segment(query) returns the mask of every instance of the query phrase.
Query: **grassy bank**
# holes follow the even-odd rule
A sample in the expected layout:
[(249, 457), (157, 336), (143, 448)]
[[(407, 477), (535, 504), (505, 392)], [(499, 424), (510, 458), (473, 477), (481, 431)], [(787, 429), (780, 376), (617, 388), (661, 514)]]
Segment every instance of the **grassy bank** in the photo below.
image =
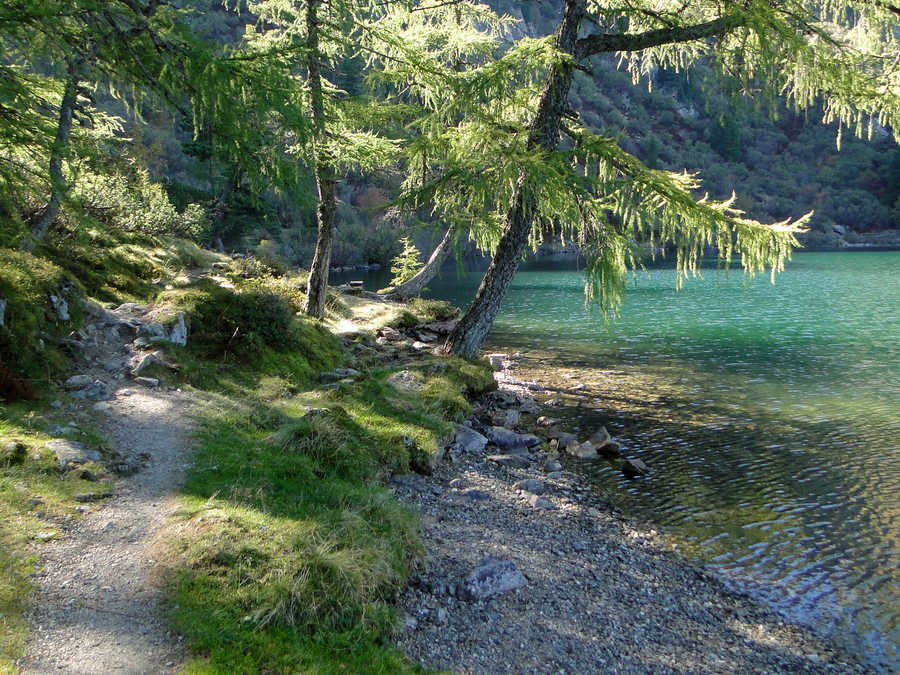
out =
[[(421, 557), (417, 520), (395, 501), (385, 484), (391, 475), (429, 464), (453, 430), (448, 420), (459, 419), (470, 410), (462, 393), (487, 388), (493, 381), (488, 368), (463, 361), (408, 356), (386, 368), (374, 350), (345, 343), (317, 328), (317, 348), (307, 353), (296, 348), (269, 351), (254, 367), (236, 358), (215, 376), (202, 343), (181, 352), (181, 381), (206, 389), (211, 404), (200, 413), (193, 468), (188, 472), (179, 519), (166, 536), (172, 624), (186, 637), (194, 657), (187, 666), (188, 673), (321, 672), (400, 672), (417, 670), (389, 645), (396, 621), (389, 604)], [(362, 375), (334, 385), (317, 385), (315, 377), (326, 363), (301, 364), (326, 353), (329, 367), (342, 363), (360, 368)], [(414, 373), (415, 389), (396, 388), (389, 378), (400, 369)]]
[[(46, 441), (66, 437), (105, 452), (104, 439), (91, 431), (91, 411), (68, 401), (59, 383), (75, 370), (66, 342), (88, 317), (81, 304), (84, 299), (109, 305), (129, 301), (152, 305), (149, 317), (164, 324), (183, 314), (190, 329), (188, 346), (165, 345), (166, 358), (179, 364), (177, 373), (154, 366), (141, 374), (199, 392), (193, 462), (179, 498), (179, 516), (162, 535), (171, 626), (187, 639), (189, 673), (417, 671), (391, 645), (396, 622), (390, 603), (422, 556), (418, 523), (385, 486), (393, 474), (428, 468), (469, 406), (465, 394), (491, 387), (493, 380), (488, 366), (377, 346), (370, 332), (382, 324), (403, 327), (447, 317), (449, 308), (439, 303), (418, 303), (405, 308), (332, 293), (328, 303), (328, 320), (322, 324), (300, 316), (305, 278), (302, 272), (278, 276), (253, 260), (228, 262), (181, 241), (87, 230), (30, 254), (0, 250), (0, 297), (8, 300), (0, 357), (29, 399), (0, 407), (0, 448), (11, 448), (0, 463), (0, 672), (14, 672), (28, 635), (24, 614), (41, 541), (61, 535), (65, 524), (100, 505), (84, 501), (86, 493), (108, 492), (114, 478), (102, 461), (62, 473)], [(331, 384), (319, 384), (319, 374), (340, 366), (357, 368), (359, 374)], [(48, 303), (49, 295), (63, 296), (70, 307), (66, 319)], [(350, 326), (371, 331), (342, 338), (337, 332)], [(391, 375), (408, 370), (397, 386)]]

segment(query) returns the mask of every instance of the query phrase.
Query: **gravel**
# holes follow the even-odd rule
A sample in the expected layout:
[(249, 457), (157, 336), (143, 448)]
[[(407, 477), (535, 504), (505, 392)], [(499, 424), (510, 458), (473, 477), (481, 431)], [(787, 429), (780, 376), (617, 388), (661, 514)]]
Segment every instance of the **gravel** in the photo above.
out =
[[(526, 464), (499, 464), (490, 446), (483, 452), (459, 454), (457, 462), (437, 464), (433, 475), (416, 484), (394, 484), (397, 497), (421, 515), (428, 561), (396, 601), (402, 617), (398, 644), (412, 659), (430, 668), (461, 673), (865, 673), (855, 660), (818, 639), (804, 628), (788, 625), (771, 611), (727, 590), (716, 578), (665, 549), (655, 531), (638, 529), (611, 507), (608, 499), (575, 473), (542, 470), (557, 467), (557, 460), (540, 452), (519, 456)], [(526, 585), (484, 599), (467, 600), (466, 580), (487, 559), (500, 561), (524, 575)], [(540, 498), (526, 489), (537, 484), (523, 481), (540, 481), (543, 488)], [(490, 495), (490, 499), (460, 499), (476, 491)]]

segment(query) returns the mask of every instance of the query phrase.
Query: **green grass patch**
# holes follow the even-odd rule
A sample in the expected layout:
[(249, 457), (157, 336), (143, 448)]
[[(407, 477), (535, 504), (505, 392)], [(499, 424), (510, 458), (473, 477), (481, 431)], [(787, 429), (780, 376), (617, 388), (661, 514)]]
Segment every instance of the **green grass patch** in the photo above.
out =
[[(19, 404), (0, 407), (0, 673), (14, 672), (14, 662), (23, 655), (28, 628), (24, 615), (32, 585), (29, 576), (34, 571), (37, 534), (60, 533), (62, 524), (81, 515), (76, 509), (81, 504), (74, 499), (77, 494), (108, 492), (111, 488), (111, 480), (100, 463), (92, 463), (63, 472), (59, 471), (55, 455), (44, 447), (45, 443), (55, 437), (43, 432), (48, 427), (63, 420), (61, 414)], [(67, 436), (90, 447), (99, 447), (99, 438), (90, 432), (73, 429)], [(9, 458), (4, 449), (11, 443), (19, 443), (25, 448)], [(100, 479), (96, 482), (84, 480), (82, 472), (86, 469)]]

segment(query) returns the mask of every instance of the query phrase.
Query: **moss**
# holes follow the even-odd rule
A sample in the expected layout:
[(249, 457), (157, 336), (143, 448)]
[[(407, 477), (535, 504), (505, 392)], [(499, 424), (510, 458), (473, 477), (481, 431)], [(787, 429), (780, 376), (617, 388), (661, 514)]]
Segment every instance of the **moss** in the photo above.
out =
[[(57, 336), (78, 327), (83, 314), (77, 296), (81, 289), (79, 284), (63, 269), (48, 260), (28, 253), (0, 248), (0, 298), (7, 300), (3, 326), (0, 326), (0, 365), (31, 379), (47, 378), (65, 365), (65, 356), (42, 338), (42, 333)], [(50, 294), (62, 297), (67, 301), (71, 320), (61, 320), (49, 301)]]

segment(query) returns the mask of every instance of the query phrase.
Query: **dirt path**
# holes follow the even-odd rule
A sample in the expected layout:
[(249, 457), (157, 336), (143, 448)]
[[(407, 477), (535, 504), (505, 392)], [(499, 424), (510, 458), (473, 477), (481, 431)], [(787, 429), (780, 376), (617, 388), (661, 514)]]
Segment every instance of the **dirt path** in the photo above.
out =
[(168, 633), (161, 617), (160, 592), (155, 579), (156, 563), (152, 546), (155, 535), (174, 508), (171, 498), (172, 488), (180, 483), (185, 469), (189, 421), (185, 416), (191, 401), (183, 394), (134, 389), (130, 396), (116, 395), (103, 427), (122, 457), (143, 462), (143, 469), (118, 483), (113, 501), (89, 513), (58, 541), (43, 547), (41, 558), (42, 572), (34, 579), (38, 587), (30, 615), (33, 630), (22, 669), (23, 673), (171, 673), (182, 660), (179, 639)]
[(181, 484), (189, 457), (193, 395), (147, 387), (126, 378), (143, 351), (132, 342), (137, 327), (146, 322), (144, 308), (131, 305), (112, 312), (98, 310), (94, 322), (82, 330), (81, 374), (88, 375), (103, 392), (103, 402), (66, 403), (69, 408), (95, 410), (99, 425), (117, 454), (116, 464), (132, 474), (117, 481), (112, 499), (89, 505), (88, 513), (64, 530), (60, 539), (41, 546), (39, 572), (34, 578), (36, 589), (29, 616), (32, 632), (20, 667), (23, 673), (165, 673), (175, 671), (183, 658), (179, 636), (169, 633), (164, 623), (154, 538), (174, 509), (173, 491)]

